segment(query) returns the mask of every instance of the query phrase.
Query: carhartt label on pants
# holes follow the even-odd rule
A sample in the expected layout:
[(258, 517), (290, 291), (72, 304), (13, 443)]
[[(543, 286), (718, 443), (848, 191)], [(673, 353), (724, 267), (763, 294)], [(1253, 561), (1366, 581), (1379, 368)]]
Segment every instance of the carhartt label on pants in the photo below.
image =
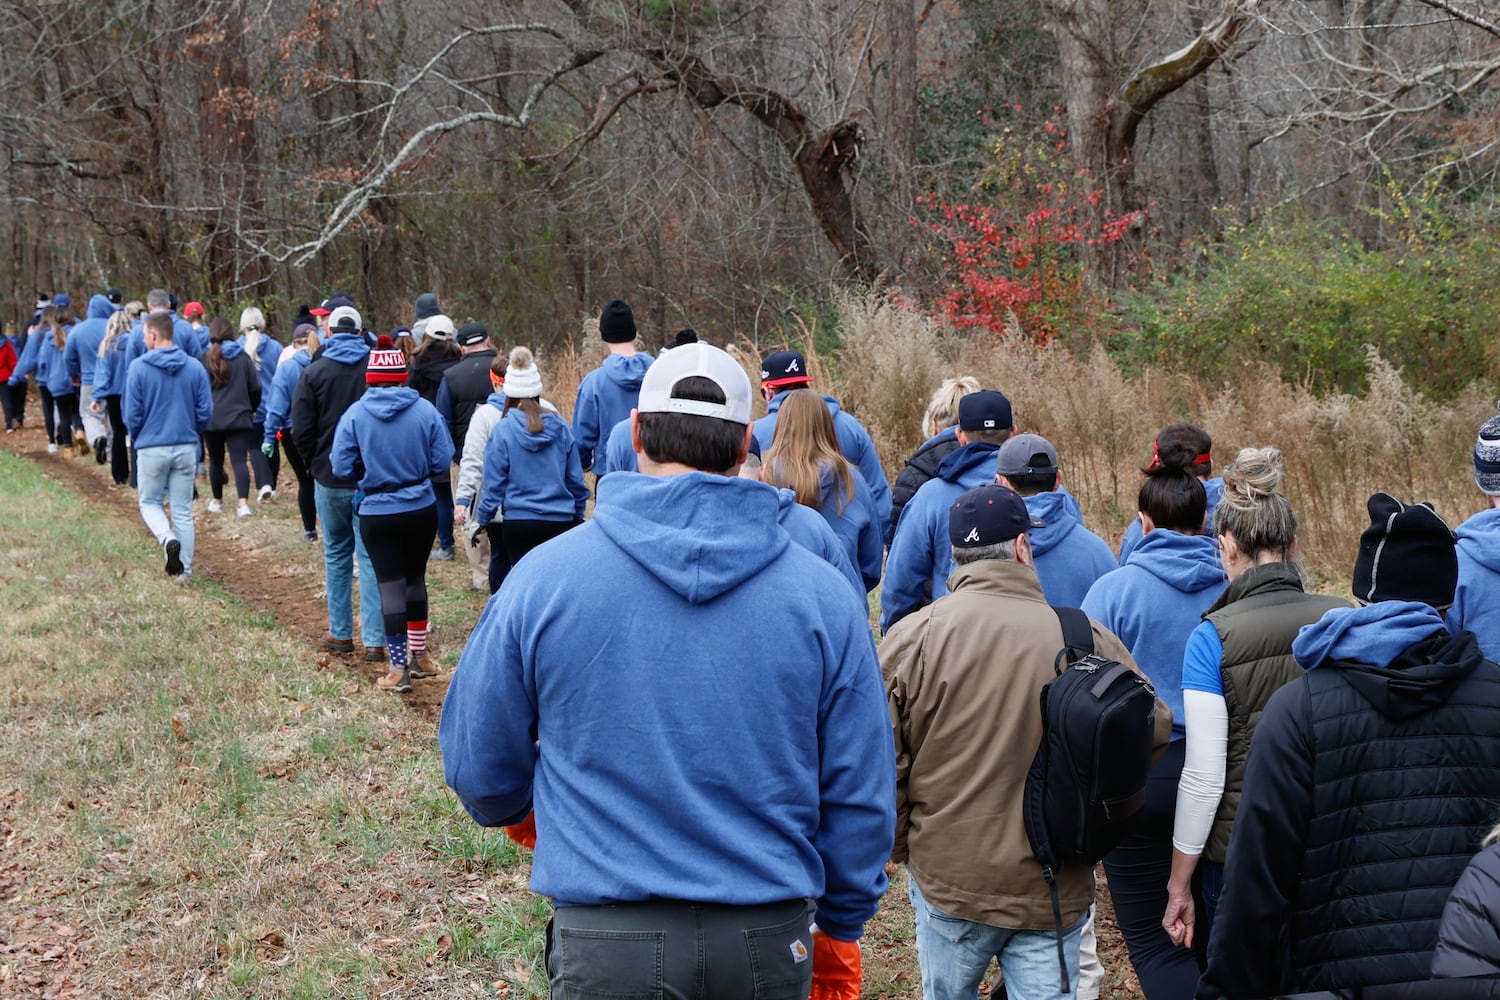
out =
[(801, 940), (796, 940), (789, 946), (793, 957), (794, 963), (800, 964), (809, 958), (809, 953), (807, 947)]

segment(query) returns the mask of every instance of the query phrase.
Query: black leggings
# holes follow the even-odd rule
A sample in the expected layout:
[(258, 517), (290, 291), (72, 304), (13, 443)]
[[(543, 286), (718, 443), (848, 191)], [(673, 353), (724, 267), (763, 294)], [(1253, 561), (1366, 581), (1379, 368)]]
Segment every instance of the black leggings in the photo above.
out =
[(23, 423), (28, 383), (23, 381), (18, 385), (13, 386), (5, 385), (0, 385), (0, 400), (4, 405), (4, 413), (7, 429), (19, 426)]
[[(58, 444), (57, 430), (55, 423), (54, 399), (47, 387), (38, 381), (37, 385), (47, 439), (50, 444)], [(64, 430), (64, 438), (68, 432)]]
[(110, 453), (111, 476), (116, 484), (126, 484), (130, 478), (130, 449), (126, 443), (127, 433), (122, 414), (122, 395), (111, 395), (104, 398), (111, 432)]
[(290, 433), (284, 433), (280, 441), (280, 445), (297, 480), (298, 486), (298, 506), (303, 526), (305, 532), (315, 532), (317, 528), (316, 513), (316, 502), (314, 482), (306, 463), (295, 446)]
[(213, 498), (221, 501), (227, 476), (224, 466), (226, 446), (233, 471), (237, 495), (240, 500), (247, 500), (250, 492), (250, 451), (254, 449), (258, 458), (264, 463), (264, 455), (259, 452), (259, 442), (252, 428), (225, 431), (206, 431), (202, 437), (206, 449), (209, 478)]
[[(270, 485), (274, 492), (277, 488), (280, 465), (280, 450), (277, 446), (278, 442), (273, 438), (271, 456), (266, 456), (261, 453), (266, 463), (266, 471), (267, 477), (264, 482)], [(259, 449), (264, 439), (264, 423), (257, 423), (252, 427), (254, 438), (255, 448)]]
[(571, 520), (562, 521), (544, 520), (513, 520), (508, 518), (501, 523), (501, 538), (509, 565), (513, 567), (529, 551), (574, 527), (578, 522)]
[(74, 393), (53, 396), (57, 410), (58, 424), (56, 428), (56, 442), (59, 446), (72, 444), (73, 432), (84, 429), (78, 406), (78, 396)]
[(408, 622), (428, 619), (428, 597), (425, 575), (428, 559), (436, 534), (437, 515), (435, 503), (419, 510), (389, 514), (359, 514), (359, 530), (376, 576), (379, 587), (385, 636), (406, 636)]

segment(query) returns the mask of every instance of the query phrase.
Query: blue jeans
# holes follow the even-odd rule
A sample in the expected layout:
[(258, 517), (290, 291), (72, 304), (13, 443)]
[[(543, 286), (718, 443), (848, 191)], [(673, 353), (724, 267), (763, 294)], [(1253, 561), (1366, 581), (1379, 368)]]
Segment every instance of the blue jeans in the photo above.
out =
[(1075, 997), (1079, 972), (1080, 940), (1087, 913), (1063, 932), (1063, 953), (1067, 965), (1069, 992), (1062, 993), (1056, 931), (1009, 930), (950, 916), (931, 907), (922, 896), (914, 878), (908, 873), (909, 892), (915, 914), (916, 936), (924, 1000), (974, 1000), (992, 958), (999, 958), (1009, 1000), (1071, 1000)]
[[(138, 504), (142, 518), (159, 545), (164, 545), (169, 538), (176, 537), (181, 546), (180, 557), (186, 573), (190, 573), (193, 561), (195, 534), (191, 507), (195, 467), (195, 444), (186, 443), (142, 448), (138, 452)], [(164, 498), (171, 503), (170, 522), (163, 505)]]
[(314, 485), (317, 514), (323, 525), (323, 545), (330, 634), (335, 639), (351, 639), (353, 631), (352, 574), (351, 557), (358, 562), (360, 586), (360, 619), (362, 643), (369, 647), (383, 647), (385, 642), (378, 582), (358, 530), (358, 517), (355, 506), (356, 490), (326, 486), (316, 481)]

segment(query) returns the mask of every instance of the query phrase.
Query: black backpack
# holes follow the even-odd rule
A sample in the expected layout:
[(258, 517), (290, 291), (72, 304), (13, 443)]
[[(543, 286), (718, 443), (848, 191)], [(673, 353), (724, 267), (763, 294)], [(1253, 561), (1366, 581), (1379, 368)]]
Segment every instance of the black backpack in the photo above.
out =
[(1156, 697), (1148, 680), (1122, 663), (1095, 654), (1090, 620), (1080, 609), (1056, 607), (1065, 642), (1053, 663), (1057, 677), (1045, 685), (1039, 697), (1044, 731), (1024, 786), (1024, 817), (1028, 838), (1049, 887), (1056, 924), (1063, 993), (1069, 990), (1062, 943), (1063, 926), (1055, 879), (1056, 871), (1075, 865), (1093, 867), (1133, 829), (1133, 820), (1145, 804), (1153, 751)]

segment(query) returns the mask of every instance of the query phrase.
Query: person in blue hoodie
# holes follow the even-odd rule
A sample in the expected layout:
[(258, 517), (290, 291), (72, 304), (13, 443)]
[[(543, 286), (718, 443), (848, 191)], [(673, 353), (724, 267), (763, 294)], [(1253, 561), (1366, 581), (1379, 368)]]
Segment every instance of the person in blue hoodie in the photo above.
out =
[(1000, 445), (1014, 434), (1012, 407), (1004, 395), (991, 389), (967, 394), (960, 400), (957, 436), (961, 446), (941, 461), (936, 476), (922, 485), (906, 505), (887, 557), (881, 595), (880, 631), (884, 635), (898, 620), (947, 593), (946, 581), (954, 568), (950, 545), (947, 538), (949, 509), (960, 495), (983, 484), (994, 482), (996, 456)]
[[(1223, 478), (1212, 476), (1211, 438), (1205, 430), (1192, 424), (1180, 423), (1170, 425), (1162, 430), (1153, 443), (1153, 462), (1165, 450), (1184, 447), (1194, 450), (1195, 459), (1190, 469), (1204, 485), (1206, 496), (1205, 532), (1211, 524), (1215, 509), (1223, 490)], [(1123, 566), (1144, 535), (1141, 518), (1137, 517), (1128, 525), (1121, 542), (1118, 563)]]
[(80, 413), (84, 431), (97, 463), (104, 464), (108, 459), (108, 443), (109, 431), (105, 415), (91, 407), (101, 344), (105, 338), (108, 319), (118, 310), (105, 294), (95, 294), (89, 301), (86, 318), (73, 326), (68, 334), (64, 350), (64, 360), (69, 377), (79, 388), (78, 396)]
[(1476, 443), (1473, 460), (1475, 482), (1490, 506), (1466, 520), (1457, 529), (1458, 580), (1453, 603), (1447, 614), (1447, 621), (1453, 631), (1469, 630), (1476, 635), (1481, 649), (1489, 659), (1500, 662), (1500, 412), (1482, 424)]
[(1099, 578), (1118, 567), (1108, 543), (1084, 526), (1076, 499), (1064, 489), (1057, 453), (1049, 441), (1037, 434), (1019, 434), (1002, 443), (996, 458), (996, 481), (1022, 496), (1034, 523), (1028, 535), (1037, 575), (1049, 605), (1078, 607), (1088, 591)]
[(31, 326), (20, 352), (19, 358), (7, 381), (7, 387), (25, 389), (27, 377), (35, 373), (39, 399), (48, 446), (48, 452), (54, 454), (58, 452), (56, 417), (56, 412), (46, 376), (47, 371), (43, 364), (42, 351), (44, 343), (50, 338), (51, 320), (55, 315), (55, 310), (49, 303), (40, 309), (40, 316)]
[(299, 379), (310, 363), (319, 346), (317, 327), (312, 323), (301, 323), (294, 328), (292, 339), (292, 353), (277, 365), (271, 384), (270, 397), (265, 406), (265, 421), (262, 432), (261, 451), (269, 459), (277, 450), (277, 442), (291, 466), (298, 483), (298, 505), (305, 541), (312, 542), (318, 539), (314, 481), (306, 459), (296, 448), (290, 421), (291, 400)]
[(498, 535), (511, 568), (528, 552), (582, 522), (589, 493), (583, 479), (578, 447), (565, 421), (541, 405), (542, 381), (530, 349), (518, 346), (510, 353), (503, 385), (505, 406), (500, 419), (491, 432), (486, 446), (483, 468), (483, 484), (475, 514), (480, 525), (490, 526), (498, 511), (503, 517)]
[[(881, 538), (887, 538), (891, 505), (891, 490), (871, 437), (858, 420), (842, 409), (838, 400), (824, 394), (823, 399), (833, 418), (840, 448), (847, 460), (857, 468), (869, 489), (878, 514)], [(796, 351), (780, 351), (767, 356), (761, 364), (761, 395), (767, 406), (767, 414), (755, 422), (753, 432), (763, 451), (768, 453), (773, 442), (779, 410), (787, 394), (796, 389), (811, 388), (811, 377), (804, 357)]]
[[(530, 888), (556, 904), (548, 935), (548, 974), (554, 995), (570, 995), (585, 982), (607, 982), (614, 992), (749, 1000), (764, 983), (782, 983), (777, 995), (803, 997), (841, 971), (859, 968), (859, 938), (886, 888), (885, 866), (894, 842), (894, 756), (890, 721), (869, 625), (834, 568), (793, 542), (777, 522), (778, 492), (732, 475), (746, 455), (750, 414), (750, 381), (733, 357), (704, 343), (672, 350), (645, 375), (632, 429), (642, 471), (613, 473), (601, 480), (593, 518), (519, 562), (481, 616), (452, 678), (438, 729), (446, 781), (480, 825), (517, 827), (512, 835), (535, 842)], [(733, 641), (748, 628), (774, 638), (775, 656), (760, 643)]]
[(858, 566), (866, 591), (873, 590), (880, 580), (883, 552), (879, 513), (862, 478), (840, 450), (832, 418), (821, 397), (810, 390), (794, 390), (784, 400), (771, 449), (764, 456), (761, 479), (775, 487), (791, 489), (799, 502), (820, 514), (839, 537), (851, 562)]
[(36, 335), (40, 343), (36, 358), (36, 373), (40, 384), (44, 384), (55, 411), (54, 446), (49, 448), (49, 453), (68, 446), (70, 455), (81, 458), (90, 453), (91, 446), (84, 429), (79, 409), (79, 388), (67, 369), (65, 353), (67, 338), (72, 326), (67, 296), (56, 295), (52, 306), (46, 310)]
[(107, 415), (110, 431), (110, 461), (112, 480), (122, 486), (133, 481), (131, 452), (133, 448), (127, 441), (128, 436), (123, 420), (122, 403), (126, 372), (130, 357), (127, 352), (132, 326), (146, 315), (146, 305), (134, 299), (107, 320), (105, 338), (101, 344), (95, 368), (95, 382), (89, 407), (97, 412), (101, 410)]
[(1150, 772), (1146, 800), (1136, 829), (1103, 859), (1118, 922), (1143, 991), (1150, 1000), (1189, 1000), (1195, 988), (1200, 971), (1192, 950), (1174, 944), (1161, 923), (1168, 904), (1167, 888), (1172, 868), (1172, 838), (1178, 786), (1185, 758), (1182, 670), (1186, 641), (1227, 583), (1215, 539), (1202, 533), (1206, 496), (1203, 484), (1191, 470), (1199, 455), (1189, 443), (1161, 447), (1138, 494), (1138, 506), (1145, 534), (1124, 565), (1100, 578), (1087, 592), (1080, 608), (1120, 638), (1173, 714), (1172, 743)]
[[(253, 416), (256, 444), (264, 444), (264, 425), (276, 368), (282, 352), (282, 345), (268, 333), (265, 314), (257, 307), (251, 306), (243, 309), (240, 317), (238, 343), (252, 361), (259, 378), (261, 389), (260, 400)], [(270, 454), (265, 454), (262, 446), (261, 451), (266, 459), (266, 479), (258, 489), (258, 501), (265, 502), (274, 498), (279, 474), (280, 452), (274, 446)]]
[(369, 356), (365, 378), (369, 390), (339, 418), (329, 461), (334, 475), (359, 482), (359, 530), (378, 581), (389, 668), (376, 684), (399, 694), (411, 691), (411, 680), (433, 675), (426, 654), (429, 603), (425, 575), (430, 551), (437, 532), (437, 501), (431, 478), (447, 471), (454, 455), (451, 434), (434, 406), (405, 384), (408, 376), (406, 357), (388, 336), (381, 335)]
[(616, 298), (603, 307), (599, 319), (599, 334), (610, 352), (599, 367), (588, 373), (579, 385), (574, 408), (572, 428), (583, 469), (587, 471), (593, 467), (596, 453), (603, 455), (607, 450), (609, 438), (618, 422), (629, 417), (638, 395), (643, 375), (654, 359), (650, 354), (635, 351), (634, 342), (637, 330), (632, 310), (625, 300)]
[[(198, 439), (207, 426), (212, 413), (212, 394), (206, 369), (174, 344), (174, 329), (170, 316), (161, 313), (147, 320), (144, 329), (148, 352), (132, 362), (126, 374), (122, 410), (125, 426), (138, 452), (138, 502), (141, 516), (165, 554), (165, 572), (186, 582), (191, 576), (195, 547), (195, 534), (191, 508)], [(163, 509), (164, 497), (171, 507), (170, 520)]]
[[(209, 373), (214, 397), (214, 413), (204, 439), (212, 498), (207, 506), (210, 513), (222, 510), (223, 493), (227, 478), (224, 462), (227, 451), (235, 482), (238, 501), (237, 516), (246, 517), (253, 513), (248, 503), (252, 466), (257, 485), (264, 487), (270, 477), (267, 457), (257, 448), (260, 442), (252, 420), (261, 404), (262, 384), (253, 360), (237, 340), (233, 326), (225, 317), (217, 316), (210, 323), (210, 347), (201, 360)], [(260, 497), (264, 500), (268, 491), (263, 490)]]
[(1204, 1000), (1352, 990), (1428, 979), (1446, 899), (1494, 823), (1500, 799), (1500, 667), (1485, 657), (1472, 632), (1450, 633), (1441, 614), (1453, 599), (1458, 573), (1454, 534), (1428, 504), (1407, 505), (1381, 492), (1367, 502), (1370, 523), (1361, 536), (1353, 574), (1353, 594), (1363, 606), (1331, 610), (1299, 632), (1291, 651), (1306, 673), (1275, 691), (1257, 724), (1227, 858), (1224, 890), (1209, 943), (1207, 968), (1197, 995)]

